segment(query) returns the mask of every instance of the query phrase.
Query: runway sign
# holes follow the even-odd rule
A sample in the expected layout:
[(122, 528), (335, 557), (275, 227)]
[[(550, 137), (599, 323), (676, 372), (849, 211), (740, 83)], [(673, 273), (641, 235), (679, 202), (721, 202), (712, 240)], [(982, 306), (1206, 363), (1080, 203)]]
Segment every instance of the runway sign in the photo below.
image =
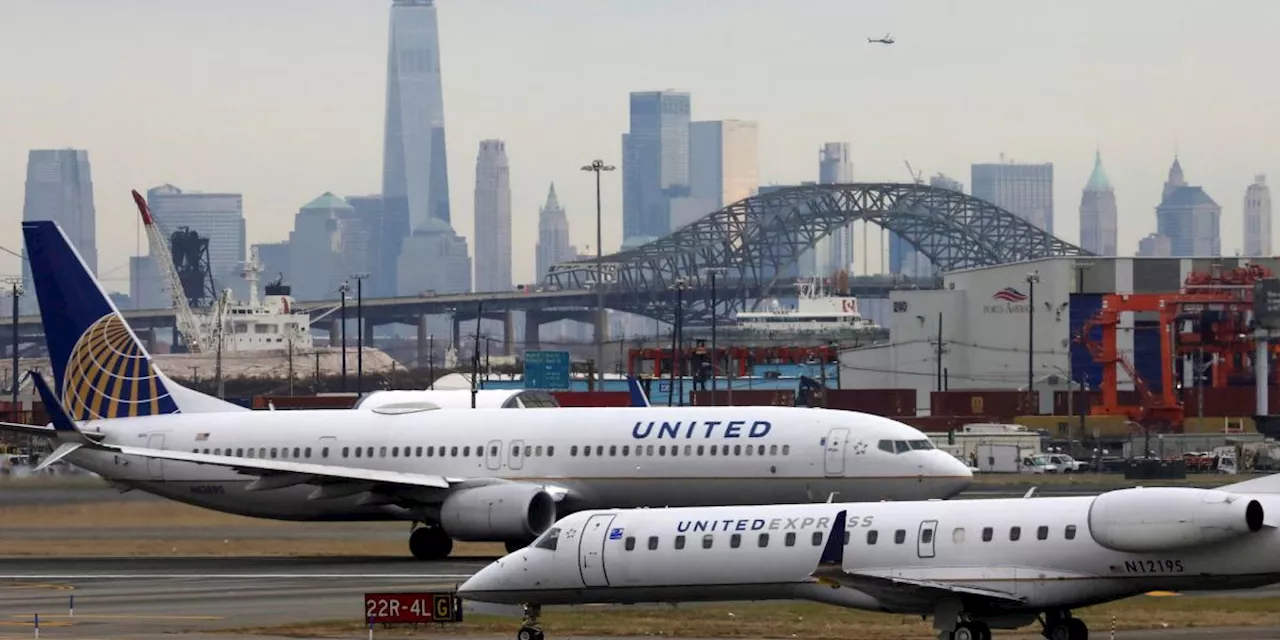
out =
[(463, 618), (461, 599), (453, 592), (419, 592), (415, 593), (369, 593), (364, 595), (365, 623), (398, 624), (438, 623), (461, 622)]

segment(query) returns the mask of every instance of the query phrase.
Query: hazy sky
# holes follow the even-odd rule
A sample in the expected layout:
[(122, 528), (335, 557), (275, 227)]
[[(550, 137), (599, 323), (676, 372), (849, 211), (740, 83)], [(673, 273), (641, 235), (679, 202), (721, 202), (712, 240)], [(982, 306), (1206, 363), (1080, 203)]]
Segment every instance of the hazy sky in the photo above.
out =
[[(1155, 230), (1154, 209), (1176, 145), (1189, 183), (1201, 185), (1223, 206), (1223, 252), (1240, 249), (1242, 194), (1258, 172), (1280, 183), (1280, 127), (1277, 123), (1280, 3), (1273, 0), (1082, 0), (1047, 2), (1016, 0), (438, 0), (451, 194), (455, 229), (471, 238), (475, 157), (480, 139), (503, 138), (511, 162), (516, 280), (531, 280), (538, 210), (552, 181), (568, 211), (575, 245), (594, 243), (594, 188), (580, 166), (597, 157), (620, 165), (620, 135), (628, 126), (628, 91), (671, 88), (691, 92), (694, 119), (745, 119), (759, 121), (761, 184), (816, 180), (818, 146), (825, 141), (850, 141), (857, 180), (908, 181), (904, 158), (928, 176), (940, 171), (969, 184), (969, 164), (999, 159), (1054, 163), (1056, 234), (1077, 242), (1079, 196), (1099, 146), (1119, 200), (1121, 253), (1133, 253), (1139, 238)], [(128, 191), (170, 182), (188, 190), (243, 192), (250, 243), (285, 239), (299, 206), (326, 190), (345, 195), (379, 192), (389, 0), (0, 0), (0, 143), (0, 245), (18, 251), (27, 149), (73, 147), (90, 151), (98, 217), (99, 268), (111, 289), (125, 289), (138, 226)], [(605, 250), (620, 244), (620, 171), (604, 182)], [(0, 273), (17, 273), (17, 259), (0, 253)], [(899, 41), (890, 47), (865, 42), (888, 31)]]

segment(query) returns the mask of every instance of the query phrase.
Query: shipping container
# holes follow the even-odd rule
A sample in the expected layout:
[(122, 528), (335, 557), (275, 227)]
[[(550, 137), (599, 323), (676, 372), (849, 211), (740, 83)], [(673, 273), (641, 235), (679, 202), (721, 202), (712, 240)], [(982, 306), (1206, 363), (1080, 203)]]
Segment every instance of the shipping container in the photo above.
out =
[(696, 391), (691, 394), (691, 404), (697, 406), (795, 406), (795, 391), (787, 389), (774, 389), (772, 390), (741, 390), (725, 391), (717, 390), (714, 394), (710, 391)]
[[(1207, 387), (1199, 390), (1194, 388), (1182, 390), (1182, 400), (1187, 418), (1201, 416), (1200, 399), (1202, 394), (1204, 407), (1203, 416), (1208, 417), (1250, 417), (1256, 415), (1256, 391), (1254, 386), (1233, 386), (1218, 388)], [(1272, 386), (1269, 390), (1268, 407), (1273, 413), (1279, 405), (1275, 404), (1280, 400), (1280, 388)]]
[[(1068, 391), (1054, 391), (1053, 415), (1063, 416), (1068, 415), (1079, 415), (1080, 411), (1075, 409), (1083, 409), (1086, 415), (1092, 414), (1092, 404), (1101, 400), (1101, 392), (1096, 390), (1080, 391), (1072, 391), (1070, 395), (1077, 408), (1068, 410)], [(1118, 399), (1121, 404), (1135, 406), (1140, 404), (1139, 397), (1136, 391), (1130, 390), (1119, 390), (1117, 394)]]
[(833, 389), (826, 392), (825, 408), (864, 412), (884, 416), (914, 416), (917, 412), (917, 391), (913, 389)]
[(269, 410), (272, 406), (276, 410), (331, 409), (351, 409), (358, 397), (354, 392), (349, 394), (341, 394), (310, 396), (257, 396), (253, 398), (252, 408), (256, 410)]
[(556, 391), (550, 392), (562, 407), (627, 407), (631, 405), (630, 393), (625, 391)]
[(1013, 390), (974, 390), (940, 391), (931, 392), (930, 414), (937, 416), (942, 415), (982, 415), (999, 417), (1006, 421), (1020, 415), (1033, 415), (1039, 413), (1039, 391), (1028, 392)]

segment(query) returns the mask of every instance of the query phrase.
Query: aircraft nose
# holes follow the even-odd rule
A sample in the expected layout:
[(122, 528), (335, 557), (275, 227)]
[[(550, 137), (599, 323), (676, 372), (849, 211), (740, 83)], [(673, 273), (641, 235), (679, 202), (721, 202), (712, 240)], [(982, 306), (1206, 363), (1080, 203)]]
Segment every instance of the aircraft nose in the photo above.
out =
[(508, 581), (506, 574), (507, 569), (504, 558), (493, 562), (478, 571), (459, 586), (456, 593), (464, 599), (488, 602), (505, 602), (501, 598), (501, 594)]
[(969, 466), (954, 456), (943, 451), (933, 451), (939, 459), (937, 465), (939, 474), (947, 477), (951, 480), (952, 488), (951, 496), (961, 493), (970, 487), (973, 481), (973, 473)]

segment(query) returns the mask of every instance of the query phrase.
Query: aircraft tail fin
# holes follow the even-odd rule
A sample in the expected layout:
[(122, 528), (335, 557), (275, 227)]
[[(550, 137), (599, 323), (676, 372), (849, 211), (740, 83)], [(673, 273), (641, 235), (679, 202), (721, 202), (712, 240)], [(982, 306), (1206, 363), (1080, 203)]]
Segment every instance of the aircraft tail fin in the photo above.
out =
[(843, 559), (846, 535), (848, 535), (846, 526), (847, 520), (847, 511), (841, 510), (836, 516), (829, 533), (818, 565), (818, 569), (840, 569), (843, 565)]
[(247, 409), (178, 385), (162, 373), (57, 223), (50, 221), (26, 221), (21, 224), (54, 375), (54, 396), (62, 402), (70, 421), (181, 413), (239, 411)]
[(650, 402), (643, 389), (638, 378), (630, 375), (627, 378), (630, 397), (630, 407), (650, 407)]

